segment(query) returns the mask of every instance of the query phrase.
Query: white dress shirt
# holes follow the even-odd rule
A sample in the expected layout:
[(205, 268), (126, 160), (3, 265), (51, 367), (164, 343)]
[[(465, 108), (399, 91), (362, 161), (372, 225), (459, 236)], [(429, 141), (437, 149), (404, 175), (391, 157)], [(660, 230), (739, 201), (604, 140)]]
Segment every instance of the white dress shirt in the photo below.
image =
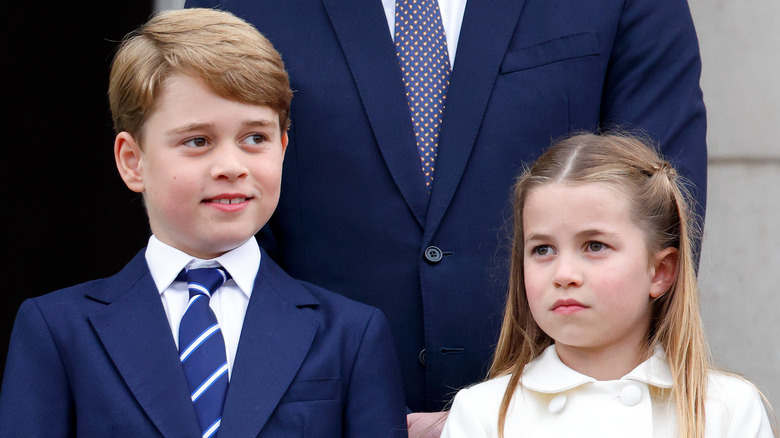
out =
[(189, 255), (162, 242), (153, 235), (149, 240), (145, 255), (151, 274), (161, 298), (175, 342), (178, 348), (178, 334), (180, 321), (186, 309), (189, 298), (187, 283), (183, 281), (174, 281), (183, 268), (187, 269), (222, 266), (229, 272), (232, 278), (213, 294), (210, 300), (210, 306), (218, 321), (225, 343), (229, 375), (231, 375), (244, 318), (260, 263), (261, 253), (254, 236), (238, 247), (212, 260), (202, 260)]
[[(506, 418), (505, 437), (555, 438), (559, 437), (610, 438), (669, 438), (677, 436), (674, 403), (667, 401), (673, 381), (663, 349), (657, 349), (653, 356), (619, 380), (599, 381), (569, 368), (559, 358), (553, 344), (525, 368), (521, 379), (523, 386), (515, 390)], [(705, 408), (705, 438), (773, 438), (772, 430), (760, 396), (751, 384), (741, 379), (718, 372), (710, 372)], [(444, 428), (442, 438), (496, 438), (499, 406), (511, 376), (502, 376), (458, 392)]]
[[(451, 69), (454, 69), (454, 62), (458, 44), (459, 36), (467, 0), (439, 0), (438, 2), (446, 38)], [(382, 0), (383, 6), (391, 35), (394, 41), (395, 27), (395, 8), (396, 0)]]

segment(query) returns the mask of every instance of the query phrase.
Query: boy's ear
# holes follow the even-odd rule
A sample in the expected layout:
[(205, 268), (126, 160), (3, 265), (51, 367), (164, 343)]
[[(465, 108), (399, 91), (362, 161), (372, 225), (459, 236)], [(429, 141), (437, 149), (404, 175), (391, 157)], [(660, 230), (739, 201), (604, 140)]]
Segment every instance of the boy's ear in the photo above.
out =
[(281, 136), (281, 141), (283, 155), (286, 150), (289, 140), (287, 132), (283, 132)]
[(142, 153), (138, 143), (128, 132), (124, 131), (116, 135), (114, 149), (115, 161), (120, 175), (123, 180), (129, 189), (135, 192), (140, 193), (144, 192), (143, 176), (141, 155)]
[(651, 282), (650, 294), (651, 298), (657, 298), (665, 294), (673, 284), (677, 277), (679, 253), (676, 248), (670, 247), (657, 253), (653, 261), (654, 267)]

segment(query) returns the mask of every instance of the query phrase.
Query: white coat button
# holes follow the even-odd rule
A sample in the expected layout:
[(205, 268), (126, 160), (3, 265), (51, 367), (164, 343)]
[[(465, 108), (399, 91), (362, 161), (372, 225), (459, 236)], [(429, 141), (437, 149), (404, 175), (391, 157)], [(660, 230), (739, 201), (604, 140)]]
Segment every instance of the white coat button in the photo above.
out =
[(620, 397), (621, 402), (627, 406), (635, 406), (641, 401), (642, 395), (641, 389), (637, 385), (631, 384), (623, 388), (621, 392)]
[(567, 399), (566, 394), (559, 394), (553, 398), (549, 404), (548, 409), (550, 412), (554, 414), (562, 410), (566, 403)]

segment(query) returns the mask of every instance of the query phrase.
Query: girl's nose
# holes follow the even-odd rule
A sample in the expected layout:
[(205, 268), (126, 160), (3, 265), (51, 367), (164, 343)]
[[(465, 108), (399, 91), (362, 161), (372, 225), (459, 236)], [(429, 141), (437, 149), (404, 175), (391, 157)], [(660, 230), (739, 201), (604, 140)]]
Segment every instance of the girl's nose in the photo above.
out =
[(561, 287), (565, 288), (572, 287), (577, 287), (582, 285), (583, 275), (578, 262), (575, 256), (560, 253), (556, 261), (553, 281), (556, 287)]

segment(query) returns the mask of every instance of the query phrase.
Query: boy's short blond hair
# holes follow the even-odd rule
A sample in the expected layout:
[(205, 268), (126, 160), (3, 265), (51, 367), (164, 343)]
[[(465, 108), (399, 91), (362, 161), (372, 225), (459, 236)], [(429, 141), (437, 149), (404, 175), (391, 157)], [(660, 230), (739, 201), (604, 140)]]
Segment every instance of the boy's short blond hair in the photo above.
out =
[(268, 107), (277, 112), (281, 131), (286, 131), (289, 126), (289, 109), (292, 96), (288, 77), (280, 55), (268, 40), (250, 24), (228, 12), (210, 9), (184, 9), (158, 13), (142, 26), (125, 37), (112, 63), (109, 87), (109, 99), (115, 132), (126, 131), (140, 140), (144, 120), (152, 110), (167, 78), (174, 73), (186, 74), (200, 79), (218, 95), (231, 100)]

